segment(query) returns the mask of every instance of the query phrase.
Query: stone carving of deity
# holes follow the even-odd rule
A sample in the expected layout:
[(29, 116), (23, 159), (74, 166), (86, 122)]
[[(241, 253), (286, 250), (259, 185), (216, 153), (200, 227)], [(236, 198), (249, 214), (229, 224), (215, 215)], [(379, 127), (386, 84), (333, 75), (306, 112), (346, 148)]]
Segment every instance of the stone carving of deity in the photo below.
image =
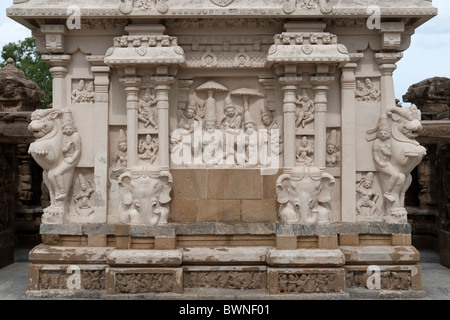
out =
[(114, 155), (113, 157), (114, 165), (117, 167), (126, 168), (127, 166), (127, 139), (125, 133), (125, 131), (121, 129), (120, 132), (119, 143), (118, 141), (117, 151)]
[(139, 158), (143, 160), (149, 160), (151, 164), (152, 163), (156, 160), (156, 155), (159, 149), (159, 145), (157, 139), (152, 139), (151, 135), (147, 134), (145, 139), (141, 139), (139, 142)]
[(332, 130), (329, 135), (327, 141), (326, 152), (327, 150), (326, 159), (326, 166), (329, 167), (335, 167), (339, 165), (340, 161), (340, 155), (339, 148), (337, 142), (337, 134), (336, 130)]
[(374, 173), (370, 172), (366, 174), (365, 178), (361, 181), (356, 190), (359, 195), (359, 199), (357, 200), (356, 207), (358, 213), (363, 216), (373, 216), (377, 208), (376, 203), (379, 197), (378, 193), (374, 191), (372, 187), (373, 183)]
[(155, 96), (150, 94), (150, 90), (148, 87), (145, 92), (141, 98), (139, 102), (138, 109), (138, 120), (144, 123), (144, 127), (151, 125), (156, 129), (158, 129), (158, 112), (156, 106), (157, 102)]
[(305, 165), (309, 165), (312, 164), (312, 160), (310, 157), (314, 152), (314, 150), (310, 144), (310, 142), (308, 141), (306, 136), (303, 136), (301, 140), (300, 144), (297, 148), (296, 155), (297, 163)]
[(305, 93), (303, 95), (299, 95), (297, 100), (296, 103), (297, 106), (296, 111), (296, 127), (299, 127), (300, 125), (304, 128), (306, 124), (313, 121), (314, 119), (314, 107), (315, 105), (313, 100)]
[(94, 211), (93, 206), (93, 202), (91, 198), (93, 193), (95, 191), (91, 181), (85, 179), (85, 177), (81, 174), (79, 174), (79, 178), (80, 190), (74, 197), (74, 199), (76, 206), (75, 208), (77, 213), (82, 216), (87, 216), (91, 215)]

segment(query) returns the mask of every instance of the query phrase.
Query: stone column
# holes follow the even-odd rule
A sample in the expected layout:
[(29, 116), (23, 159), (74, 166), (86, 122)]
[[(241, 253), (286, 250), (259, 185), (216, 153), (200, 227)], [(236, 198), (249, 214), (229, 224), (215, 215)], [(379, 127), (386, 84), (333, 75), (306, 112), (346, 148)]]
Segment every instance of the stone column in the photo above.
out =
[(138, 110), (140, 86), (141, 82), (141, 78), (129, 76), (120, 80), (123, 85), (124, 85), (126, 94), (127, 122), (127, 166), (131, 168), (132, 167), (138, 165)]
[(109, 106), (110, 67), (104, 65), (104, 56), (87, 56), (87, 60), (92, 64), (91, 70), (94, 75), (95, 93), (95, 106), (94, 115), (95, 119), (94, 134), (94, 148), (95, 152), (94, 167), (95, 186), (94, 201), (94, 220), (97, 222), (106, 222), (107, 217), (108, 189), (108, 167), (109, 159), (108, 155), (109, 129), (109, 114), (108, 110)]
[(303, 78), (291, 75), (287, 75), (289, 76), (280, 77), (279, 82), (282, 86), (282, 90), (284, 94), (284, 102), (283, 106), (284, 120), (283, 128), (284, 126), (284, 168), (291, 168), (295, 167), (296, 163), (296, 134), (295, 121), (296, 101), (296, 97), (299, 84)]
[(332, 77), (319, 75), (311, 78), (311, 82), (313, 86), (313, 90), (315, 94), (315, 100), (314, 98), (315, 108), (315, 149), (314, 153), (315, 157), (315, 165), (320, 168), (326, 168), (326, 144), (327, 136), (326, 132), (327, 122), (327, 93), (329, 89), (329, 83), (335, 79)]
[(341, 209), (341, 218), (343, 222), (356, 222), (356, 210), (355, 206), (356, 202), (356, 131), (355, 123), (356, 119), (356, 108), (355, 96), (356, 82), (355, 69), (357, 66), (357, 61), (362, 58), (363, 54), (355, 54), (351, 57), (351, 61), (342, 67), (341, 83), (341, 154), (345, 155), (341, 161), (341, 189), (346, 191), (342, 194)]
[(159, 166), (161, 170), (169, 170), (170, 168), (169, 136), (169, 93), (171, 86), (174, 82), (174, 77), (170, 76), (156, 76), (151, 78), (153, 83), (154, 83), (157, 103), (158, 115), (158, 128), (159, 150)]
[(385, 113), (387, 109), (392, 108), (396, 106), (395, 99), (394, 83), (393, 78), (393, 73), (397, 67), (395, 63), (399, 61), (404, 55), (400, 52), (396, 52), (392, 53), (377, 53), (375, 56), (375, 60), (379, 65), (379, 69), (381, 73), (381, 83), (380, 87), (381, 93), (381, 114)]
[(67, 107), (67, 89), (66, 76), (68, 72), (67, 65), (71, 63), (72, 60), (70, 55), (43, 55), (41, 58), (52, 66), (50, 70), (53, 76), (53, 108), (57, 109), (61, 109)]

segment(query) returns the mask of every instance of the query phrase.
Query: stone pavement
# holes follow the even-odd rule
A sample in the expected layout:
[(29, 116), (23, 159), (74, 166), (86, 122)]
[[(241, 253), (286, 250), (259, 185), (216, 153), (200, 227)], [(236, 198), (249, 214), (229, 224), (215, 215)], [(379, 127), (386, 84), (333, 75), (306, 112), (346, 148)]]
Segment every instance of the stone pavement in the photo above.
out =
[[(429, 250), (420, 250), (422, 271), (422, 284), (428, 300), (450, 300), (450, 269), (443, 266), (439, 263), (439, 253)], [(16, 249), (15, 254), (15, 263), (0, 269), (0, 300), (27, 300), (26, 294), (28, 279), (28, 257), (29, 249)]]

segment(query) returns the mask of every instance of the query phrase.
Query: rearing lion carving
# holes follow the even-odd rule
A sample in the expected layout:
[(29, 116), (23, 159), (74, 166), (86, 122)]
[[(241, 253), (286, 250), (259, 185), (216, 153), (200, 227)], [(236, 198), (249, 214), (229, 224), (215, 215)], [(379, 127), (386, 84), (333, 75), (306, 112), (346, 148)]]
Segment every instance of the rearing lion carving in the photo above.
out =
[(49, 190), (51, 205), (44, 210), (44, 214), (42, 220), (44, 223), (55, 224), (63, 223), (63, 217), (68, 205), (67, 196), (72, 185), (72, 181), (74, 170), (81, 156), (81, 140), (73, 122), (71, 111), (68, 109), (63, 110), (55, 109), (48, 109), (44, 110), (36, 110), (31, 116), (31, 122), (28, 128), (33, 134), (37, 138), (35, 142), (30, 145), (29, 152), (35, 160), (44, 170), (43, 180)]
[(395, 107), (387, 110), (386, 115), (382, 115), (379, 120), (378, 126), (376, 129), (368, 131), (368, 141), (373, 141), (372, 150), (375, 167), (377, 170), (381, 188), (383, 192), (383, 205), (387, 216), (386, 218), (388, 222), (401, 223), (406, 223), (406, 212), (404, 205), (405, 193), (410, 186), (412, 181), (411, 172), (422, 160), (426, 153), (426, 149), (415, 140), (422, 128), (421, 121), (421, 113), (414, 104), (405, 108)]

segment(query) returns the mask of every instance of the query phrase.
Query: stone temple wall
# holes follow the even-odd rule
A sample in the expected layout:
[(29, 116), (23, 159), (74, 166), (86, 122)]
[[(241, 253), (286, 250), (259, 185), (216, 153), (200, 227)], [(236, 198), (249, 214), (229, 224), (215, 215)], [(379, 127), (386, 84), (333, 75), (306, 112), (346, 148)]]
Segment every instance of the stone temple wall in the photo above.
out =
[(29, 296), (70, 296), (83, 294), (112, 297), (211, 297), (218, 293), (249, 294), (255, 297), (347, 297), (355, 292), (386, 293), (421, 296), (419, 253), (411, 244), (411, 229), (404, 204), (406, 191), (413, 181), (410, 174), (427, 153), (416, 139), (422, 126), (420, 109), (396, 107), (392, 74), (410, 43), (414, 30), (438, 13), (429, 0), (378, 1), (373, 13), (364, 1), (337, 0), (241, 1), (198, 0), (189, 2), (172, 0), (58, 1), (31, 0), (14, 2), (7, 15), (31, 29), (45, 60), (53, 66), (53, 109), (34, 111), (29, 128), (37, 140), (30, 145), (29, 152), (44, 171), (43, 178), (50, 195), (50, 205), (44, 210), (40, 232), (44, 243), (30, 252)]

